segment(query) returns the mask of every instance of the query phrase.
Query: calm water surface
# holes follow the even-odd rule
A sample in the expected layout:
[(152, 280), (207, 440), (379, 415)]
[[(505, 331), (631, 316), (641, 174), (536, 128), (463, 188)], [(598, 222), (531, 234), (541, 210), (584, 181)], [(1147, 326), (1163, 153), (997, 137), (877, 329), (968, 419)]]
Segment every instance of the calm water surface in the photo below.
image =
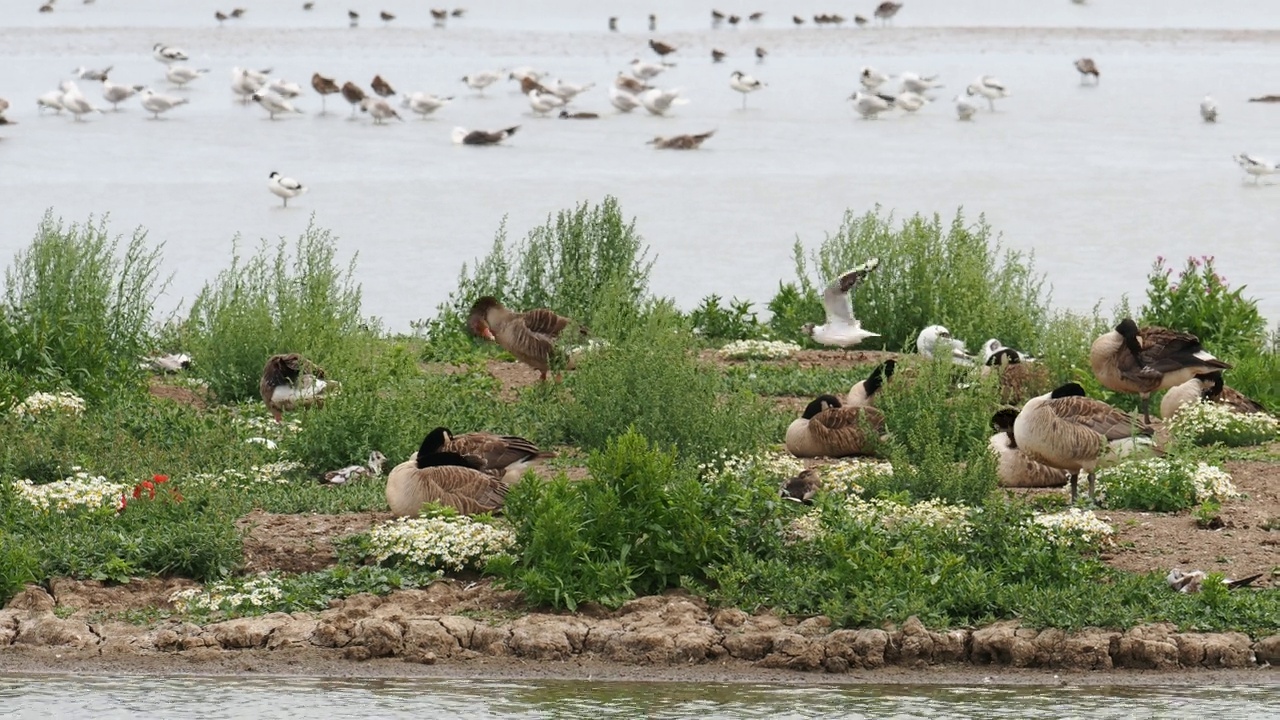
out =
[(324, 717), (329, 718), (590, 718), (769, 718), (774, 719), (835, 718), (997, 718), (1102, 720), (1108, 718), (1272, 718), (1280, 712), (1280, 689), (1273, 687), (1122, 687), (800, 686), (566, 681), (386, 680), (155, 678), (0, 676), (0, 716), (22, 718), (78, 717), (195, 719)]
[[(1034, 252), (1060, 306), (1082, 310), (1141, 292), (1153, 258), (1213, 254), (1231, 283), (1247, 285), (1273, 323), (1280, 317), (1280, 187), (1246, 185), (1230, 156), (1242, 151), (1280, 158), (1280, 106), (1245, 102), (1249, 96), (1280, 91), (1280, 3), (1269, 0), (1097, 0), (1084, 8), (1062, 0), (913, 0), (889, 29), (790, 28), (790, 13), (823, 10), (769, 0), (752, 6), (769, 12), (759, 26), (711, 31), (704, 5), (671, 0), (601, 4), (585, 0), (497, 1), (471, 7), (467, 19), (434, 30), (420, 2), (319, 4), (311, 14), (289, 1), (253, 6), (243, 21), (216, 28), (210, 6), (154, 0), (104, 0), (37, 15), (26, 0), (0, 0), (0, 95), (14, 103), (0, 139), (0, 260), (26, 245), (46, 208), (72, 221), (106, 213), (117, 233), (144, 226), (164, 248), (165, 268), (174, 278), (159, 310), (178, 308), (230, 261), (233, 239), (296, 237), (311, 219), (338, 234), (343, 254), (357, 254), (367, 313), (383, 317), (394, 330), (429, 315), (454, 285), (461, 264), (485, 252), (504, 217), (514, 238), (561, 208), (615, 194), (658, 256), (651, 286), (688, 308), (709, 292), (767, 301), (781, 280), (792, 280), (791, 245), (797, 238), (811, 246), (839, 226), (844, 209), (984, 213), (1010, 248)], [(274, 122), (231, 98), (229, 70), (234, 64), (265, 68), (304, 84), (315, 70), (364, 84), (379, 72), (401, 91), (422, 90), (459, 96), (431, 119), (375, 127), (334, 97), (325, 116), (314, 93), (295, 101), (307, 113)], [(191, 100), (164, 121), (149, 121), (137, 103), (82, 123), (36, 113), (34, 101), (79, 65), (114, 66), (113, 81), (168, 87), (149, 50), (156, 41), (180, 45), (211, 73), (181, 93)], [(662, 86), (681, 86), (691, 101), (667, 118), (614, 114), (602, 89), (632, 57), (650, 58), (642, 17), (658, 11), (661, 36), (681, 46), (677, 64), (660, 77)], [(457, 81), (465, 73), (523, 65), (537, 66), (569, 81), (598, 83), (575, 107), (604, 114), (595, 122), (532, 118), (526, 101), (505, 82), (479, 97)], [(863, 65), (942, 76), (939, 102), (915, 115), (856, 120), (846, 100)], [(978, 74), (996, 74), (1014, 94), (972, 123), (957, 123), (949, 99)], [(509, 147), (469, 148), (450, 144), (452, 126), (495, 128), (521, 124)], [(658, 152), (643, 143), (655, 135), (714, 130), (718, 133), (699, 153)], [(297, 178), (312, 188), (285, 211), (265, 187), (272, 169)], [(739, 67), (770, 84), (743, 109), (726, 76)], [(1081, 87), (1071, 62), (1082, 54), (1094, 57), (1104, 73), (1100, 87)], [(1196, 106), (1207, 91), (1220, 101), (1222, 122), (1201, 123)], [(366, 14), (362, 28), (346, 28), (347, 4)], [(372, 18), (381, 6), (401, 16), (389, 28)], [(712, 46), (729, 51), (730, 61), (713, 66), (706, 55)], [(609, 14), (623, 17), (623, 34), (603, 31)], [(761, 66), (749, 54), (757, 44), (772, 52)], [(81, 81), (95, 102), (99, 88)]]

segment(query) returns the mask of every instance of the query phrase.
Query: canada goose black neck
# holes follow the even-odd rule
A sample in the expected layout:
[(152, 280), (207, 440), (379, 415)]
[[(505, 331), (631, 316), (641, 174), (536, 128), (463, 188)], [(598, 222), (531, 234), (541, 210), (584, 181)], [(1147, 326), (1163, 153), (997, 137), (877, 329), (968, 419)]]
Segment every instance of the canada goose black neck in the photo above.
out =
[(832, 395), (821, 395), (807, 405), (803, 415), (803, 419), (810, 420), (821, 412), (829, 408), (840, 408), (842, 404), (839, 399)]
[(1218, 371), (1197, 376), (1202, 382), (1202, 398), (1207, 399), (1217, 398), (1221, 396), (1224, 388), (1224, 377), (1222, 372)]
[(471, 468), (473, 466), (462, 455), (451, 452), (436, 452), (425, 456), (419, 455), (416, 465), (419, 469), (423, 469), (431, 467), (450, 466), (458, 466)]
[(1083, 388), (1079, 383), (1069, 382), (1053, 390), (1051, 394), (1051, 398), (1055, 399), (1074, 396), (1083, 397), (1087, 396)]
[(1117, 325), (1116, 330), (1122, 337), (1125, 347), (1136, 356), (1140, 354), (1142, 349), (1139, 339), (1140, 332), (1136, 322), (1129, 318), (1125, 318)]
[(1017, 446), (1013, 430), (1015, 421), (1020, 413), (1019, 409), (1010, 407), (1001, 409), (992, 415), (991, 422), (993, 428), (1006, 434), (1011, 448), (1016, 448)]
[(896, 364), (895, 360), (889, 359), (877, 366), (866, 380), (864, 384), (864, 390), (867, 398), (872, 397), (882, 386), (886, 379), (892, 377), (895, 369)]
[(449, 430), (444, 427), (437, 427), (426, 435), (418, 450), (419, 467), (425, 467), (421, 463), (422, 459), (428, 456), (440, 452), (444, 447), (450, 436)]

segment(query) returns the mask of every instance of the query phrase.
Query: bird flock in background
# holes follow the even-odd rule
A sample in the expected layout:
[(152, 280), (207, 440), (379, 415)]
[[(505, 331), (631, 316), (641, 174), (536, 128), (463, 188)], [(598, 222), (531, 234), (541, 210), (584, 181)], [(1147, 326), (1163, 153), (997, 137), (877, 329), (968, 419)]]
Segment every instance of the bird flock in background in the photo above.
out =
[[(113, 67), (96, 69), (80, 65), (69, 79), (36, 98), (37, 114), (66, 112), (77, 122), (106, 111), (87, 96), (76, 81), (99, 83), (103, 100), (115, 113), (135, 97), (151, 120), (159, 120), (191, 102), (187, 96), (166, 93), (142, 84), (118, 84), (108, 79)], [(447, 107), (456, 96), (418, 91), (400, 94), (381, 74), (372, 79), (369, 93), (357, 83), (314, 73), (309, 84), (321, 101), (320, 115), (328, 114), (328, 96), (339, 95), (351, 106), (351, 119), (365, 114), (376, 125), (405, 120), (392, 99), (399, 95), (399, 107), (425, 119)], [(462, 76), (461, 83), (481, 97), (489, 87), (504, 81), (515, 83), (528, 103), (530, 116), (578, 120), (600, 120), (599, 112), (575, 110), (570, 106), (597, 86), (595, 82), (571, 83), (528, 66), (507, 70), (485, 69)], [(657, 61), (634, 59), (614, 77), (607, 90), (608, 101), (619, 115), (642, 109), (651, 116), (668, 116), (688, 101), (680, 87), (658, 87), (658, 78), (676, 66), (671, 58), (680, 48), (652, 37), (647, 44)], [(910, 117), (938, 101), (935, 92), (945, 87), (937, 76), (905, 71), (893, 75), (866, 65), (858, 72), (858, 86), (848, 100), (854, 113), (866, 121), (897, 111)], [(231, 68), (230, 90), (241, 103), (256, 103), (272, 121), (308, 112), (294, 103), (306, 92), (300, 84), (272, 75), (272, 69)], [(983, 73), (951, 99), (958, 120), (971, 122), (984, 110), (995, 114), (997, 101), (1013, 95), (1000, 79)], [(166, 67), (164, 77), (176, 93), (186, 91), (211, 71), (187, 64), (190, 58), (184, 49), (156, 42), (151, 56)], [(452, 142), (471, 146), (498, 145), (517, 133), (519, 124), (495, 130), (452, 128)], [(716, 133), (710, 132), (655, 137), (645, 142), (658, 149), (695, 150)], [(764, 81), (736, 69), (728, 77), (728, 88), (741, 95), (741, 110), (747, 110), (748, 96), (769, 87)], [(1232, 157), (1255, 183), (1277, 172), (1276, 162), (1243, 152)], [(860, 28), (873, 22), (889, 26), (904, 3), (885, 1), (876, 6), (869, 16), (853, 15), (852, 22)], [(764, 11), (740, 15), (712, 9), (711, 28), (763, 22)], [(272, 172), (268, 188), (285, 202), (306, 190), (299, 182)], [(1074, 61), (1082, 85), (1098, 86), (1101, 72), (1092, 57)], [(466, 9), (429, 9), (432, 25), (442, 29), (450, 19), (464, 18)], [(1198, 106), (1204, 123), (1218, 122), (1218, 104), (1207, 94)], [(847, 21), (841, 14), (813, 14), (813, 25), (842, 25)], [(248, 10), (240, 7), (213, 16), (219, 25), (242, 18)], [(4, 114), (12, 104), (0, 96), (0, 125), (13, 124)], [(711, 63), (722, 63), (728, 55), (721, 49), (711, 48)], [(349, 27), (359, 27), (360, 13), (352, 9), (346, 13)], [(770, 53), (764, 47), (755, 47), (756, 64), (763, 64)], [(397, 20), (397, 15), (383, 10), (378, 16), (385, 25)], [(657, 32), (658, 17), (651, 13), (647, 18), (649, 32)], [(608, 30), (620, 31), (620, 17), (608, 18)], [(49, 0), (39, 11), (52, 13), (56, 0)], [(792, 24), (802, 27), (807, 19), (794, 14)], [(1276, 95), (1251, 99), (1264, 102), (1280, 101)], [(316, 2), (305, 2), (302, 10), (315, 10)]]

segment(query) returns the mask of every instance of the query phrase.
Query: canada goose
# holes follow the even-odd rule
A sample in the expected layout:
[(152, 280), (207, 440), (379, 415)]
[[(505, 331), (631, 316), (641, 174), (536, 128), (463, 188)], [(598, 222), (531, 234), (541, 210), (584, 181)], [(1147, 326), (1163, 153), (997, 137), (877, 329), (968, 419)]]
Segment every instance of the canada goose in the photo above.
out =
[(856, 383), (851, 387), (845, 402), (845, 407), (861, 407), (874, 406), (874, 397), (881, 388), (884, 382), (893, 377), (896, 367), (896, 360), (889, 359), (876, 366), (867, 378)]
[(1153, 326), (1140, 328), (1131, 318), (1125, 318), (1114, 330), (1097, 337), (1090, 350), (1090, 363), (1095, 376), (1104, 387), (1116, 392), (1140, 394), (1144, 421), (1150, 422), (1150, 394), (1179, 385), (1199, 374), (1221, 369), (1230, 369), (1230, 365), (1206, 352), (1195, 335)]
[[(413, 516), (418, 514), (425, 503), (436, 503), (449, 506), (465, 514), (496, 511), (502, 507), (510, 484), (506, 479), (470, 467), (466, 459), (455, 453), (429, 450), (434, 439), (428, 435), (419, 451), (411, 459), (396, 466), (389, 474), (385, 494), (390, 509), (396, 516)], [(517, 464), (510, 466), (510, 476), (523, 466)]]
[(989, 439), (989, 446), (998, 458), (997, 475), (1000, 485), (1004, 487), (1061, 487), (1067, 484), (1069, 477), (1066, 471), (1048, 466), (1029, 457), (1018, 448), (1013, 433), (1014, 423), (1019, 413), (1015, 408), (1004, 408), (993, 415), (991, 422), (997, 433)]
[(1005, 346), (997, 339), (991, 338), (982, 347), (982, 373), (984, 377), (994, 372), (999, 375), (1001, 401), (1007, 403), (1021, 403), (1030, 397), (1043, 393), (1048, 388), (1049, 378), (1049, 371), (1028, 355), (1012, 348)]
[(813, 504), (812, 498), (821, 487), (821, 480), (818, 472), (814, 467), (802, 471), (796, 476), (785, 481), (780, 488), (780, 495), (783, 499), (810, 505)]
[(266, 362), (260, 382), (260, 394), (276, 421), (281, 423), (283, 411), (306, 405), (320, 404), (329, 382), (324, 379), (323, 369), (296, 353), (272, 355)]
[(786, 431), (785, 442), (787, 450), (797, 457), (841, 457), (873, 454), (875, 445), (884, 430), (884, 416), (878, 409), (871, 407), (845, 407), (834, 395), (821, 395), (809, 404), (801, 417), (793, 421)]
[[(546, 380), (550, 366), (551, 356), (560, 333), (573, 321), (548, 309), (542, 308), (516, 313), (506, 308), (492, 296), (483, 296), (474, 303), (469, 316), (467, 327), (475, 335), (494, 342), (515, 356), (520, 361), (540, 371), (542, 381)], [(585, 327), (580, 332), (586, 334)]]
[(1078, 383), (1067, 383), (1049, 393), (1034, 398), (1027, 402), (1014, 422), (1014, 444), (1031, 459), (1070, 472), (1071, 498), (1073, 504), (1077, 499), (1078, 474), (1084, 470), (1088, 476), (1090, 500), (1095, 498), (1095, 471), (1100, 461), (1109, 454), (1122, 455), (1137, 444), (1149, 444), (1153, 429), (1148, 425), (1138, 423), (1127, 414), (1103, 402), (1086, 397), (1083, 389)]
[(1233, 412), (1242, 414), (1265, 413), (1266, 409), (1260, 404), (1225, 384), (1222, 371), (1201, 374), (1168, 390), (1161, 401), (1160, 408), (1161, 417), (1166, 420), (1170, 419), (1186, 406), (1200, 401), (1216, 403), (1226, 406)]
[(1094, 79), (1094, 84), (1098, 83), (1100, 79), (1100, 73), (1094, 61), (1090, 58), (1081, 58), (1075, 61), (1075, 67), (1081, 75), (1081, 84), (1084, 84), (1087, 78), (1092, 75)]
[(697, 134), (680, 135), (669, 137), (658, 136), (646, 143), (654, 145), (656, 149), (666, 149), (689, 150), (697, 149), (708, 139), (714, 135), (715, 131), (713, 130), (705, 133)]
[(964, 341), (953, 338), (950, 332), (946, 327), (939, 325), (926, 326), (918, 335), (916, 343), (918, 352), (928, 360), (932, 360), (936, 357), (950, 357), (952, 362), (959, 365), (970, 366), (974, 365), (973, 358), (967, 353)]
[(515, 464), (556, 457), (556, 452), (544, 452), (528, 440), (517, 436), (502, 436), (485, 432), (477, 432), (455, 435), (445, 427), (436, 427), (425, 437), (419, 452), (429, 454), (440, 452), (454, 453), (462, 457), (471, 468), (492, 473), (502, 473)]
[(323, 483), (334, 485), (342, 485), (365, 477), (380, 476), (387, 457), (375, 450), (370, 453), (367, 463), (363, 465), (352, 465), (336, 470), (327, 472), (323, 477)]

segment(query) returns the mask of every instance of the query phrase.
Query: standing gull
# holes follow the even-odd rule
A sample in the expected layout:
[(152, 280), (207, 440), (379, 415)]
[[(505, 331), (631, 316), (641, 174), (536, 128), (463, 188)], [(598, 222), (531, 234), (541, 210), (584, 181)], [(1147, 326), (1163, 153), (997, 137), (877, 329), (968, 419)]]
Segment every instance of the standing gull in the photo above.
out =
[(1236, 161), (1247, 174), (1253, 176), (1255, 184), (1259, 183), (1261, 177), (1265, 175), (1270, 175), (1277, 172), (1277, 166), (1275, 162), (1245, 153), (1241, 153), (1233, 157)]
[(805, 324), (801, 331), (820, 344), (842, 347), (857, 345), (867, 338), (879, 336), (880, 334), (864, 330), (859, 320), (854, 317), (852, 309), (852, 293), (859, 282), (880, 263), (877, 258), (872, 258), (863, 264), (841, 274), (824, 290), (823, 299), (826, 321), (823, 325)]
[(543, 93), (536, 88), (529, 91), (527, 96), (531, 107), (535, 115), (542, 116), (565, 105), (565, 101), (559, 97), (553, 94)]
[(113, 68), (113, 66), (109, 66), (102, 70), (96, 70), (88, 68), (84, 66), (80, 66), (72, 73), (80, 79), (95, 81), (103, 81), (107, 79), (108, 74)]
[(141, 99), (141, 104), (147, 111), (153, 114), (153, 119), (159, 119), (160, 114), (168, 111), (175, 107), (185, 104), (189, 102), (187, 98), (179, 98), (166, 95), (158, 94), (149, 88), (142, 90)]
[(403, 122), (403, 119), (391, 105), (385, 100), (381, 98), (366, 97), (361, 104), (361, 109), (374, 118), (374, 124), (382, 124), (385, 120), (393, 118)]
[(1085, 84), (1089, 76), (1093, 76), (1094, 84), (1097, 84), (1100, 80), (1100, 73), (1093, 59), (1087, 58), (1081, 58), (1075, 61), (1075, 67), (1081, 76), (1081, 84)]
[(514, 126), (496, 131), (468, 130), (462, 127), (455, 127), (452, 132), (452, 139), (455, 144), (470, 145), (496, 145), (516, 133), (520, 126)]
[(631, 71), (633, 76), (641, 80), (649, 80), (655, 77), (666, 69), (666, 66), (660, 64), (646, 63), (639, 59), (634, 59), (631, 63)]
[(873, 92), (888, 80), (888, 76), (872, 67), (868, 66), (861, 67), (859, 75), (859, 80), (862, 86), (869, 92)]
[(915, 93), (924, 96), (932, 89), (943, 87), (941, 83), (937, 82), (937, 75), (923, 77), (913, 72), (904, 72), (900, 74), (901, 91)]
[(166, 72), (166, 79), (181, 88), (210, 71), (206, 69), (196, 69), (186, 65), (170, 65)]
[(486, 70), (461, 77), (461, 80), (471, 88), (476, 90), (483, 94), (484, 89), (501, 79), (500, 73)]
[(292, 99), (301, 95), (303, 91), (301, 86), (293, 82), (284, 80), (283, 78), (278, 78), (271, 81), (267, 84), (267, 90), (275, 93), (286, 99)]
[(673, 106), (689, 103), (687, 99), (679, 97), (680, 89), (665, 90), (654, 88), (640, 95), (638, 99), (648, 112), (654, 115), (664, 116)]
[(189, 59), (186, 53), (179, 48), (167, 46), (162, 43), (157, 43), (153, 48), (153, 57), (158, 61), (165, 64), (171, 64), (178, 61), (185, 61)]
[(609, 89), (610, 103), (622, 113), (629, 113), (636, 108), (641, 107), (641, 103), (634, 94), (620, 88), (615, 85)]
[(104, 78), (102, 81), (102, 94), (104, 99), (113, 105), (113, 111), (119, 111), (118, 104), (134, 96), (141, 88), (130, 86), (114, 84)]
[(288, 199), (296, 197), (307, 192), (307, 188), (295, 179), (283, 176), (278, 172), (274, 171), (270, 173), (268, 186), (270, 191), (274, 194), (283, 199), (283, 207), (287, 207)]
[(274, 120), (277, 114), (296, 113), (301, 113), (302, 111), (295, 108), (284, 98), (278, 94), (270, 90), (259, 90), (250, 97), (267, 111), (268, 111), (270, 120)]
[(49, 109), (54, 110), (56, 114), (60, 114), (64, 108), (61, 99), (63, 92), (60, 90), (51, 90), (38, 97), (37, 102), (38, 111), (42, 114), (45, 109)]
[(889, 110), (892, 106), (891, 102), (884, 97), (879, 95), (869, 95), (859, 91), (849, 98), (854, 104), (855, 111), (865, 119), (874, 119), (880, 113)]
[(73, 114), (75, 121), (81, 121), (83, 115), (93, 112), (103, 112), (98, 108), (92, 105), (79, 89), (74, 82), (64, 81), (60, 87), (62, 91), (59, 101), (64, 108)]
[(729, 84), (732, 89), (742, 94), (742, 109), (746, 110), (746, 100), (748, 94), (759, 90), (766, 86), (765, 84), (751, 76), (745, 74), (740, 71), (734, 71), (730, 77)]
[(440, 97), (427, 93), (418, 92), (405, 96), (402, 102), (403, 106), (420, 115), (425, 119), (427, 115), (431, 114), (451, 101), (454, 97)]
[(1210, 95), (1206, 95), (1202, 100), (1200, 104), (1200, 113), (1204, 121), (1211, 123), (1216, 122), (1218, 115), (1218, 107), (1215, 101)]

